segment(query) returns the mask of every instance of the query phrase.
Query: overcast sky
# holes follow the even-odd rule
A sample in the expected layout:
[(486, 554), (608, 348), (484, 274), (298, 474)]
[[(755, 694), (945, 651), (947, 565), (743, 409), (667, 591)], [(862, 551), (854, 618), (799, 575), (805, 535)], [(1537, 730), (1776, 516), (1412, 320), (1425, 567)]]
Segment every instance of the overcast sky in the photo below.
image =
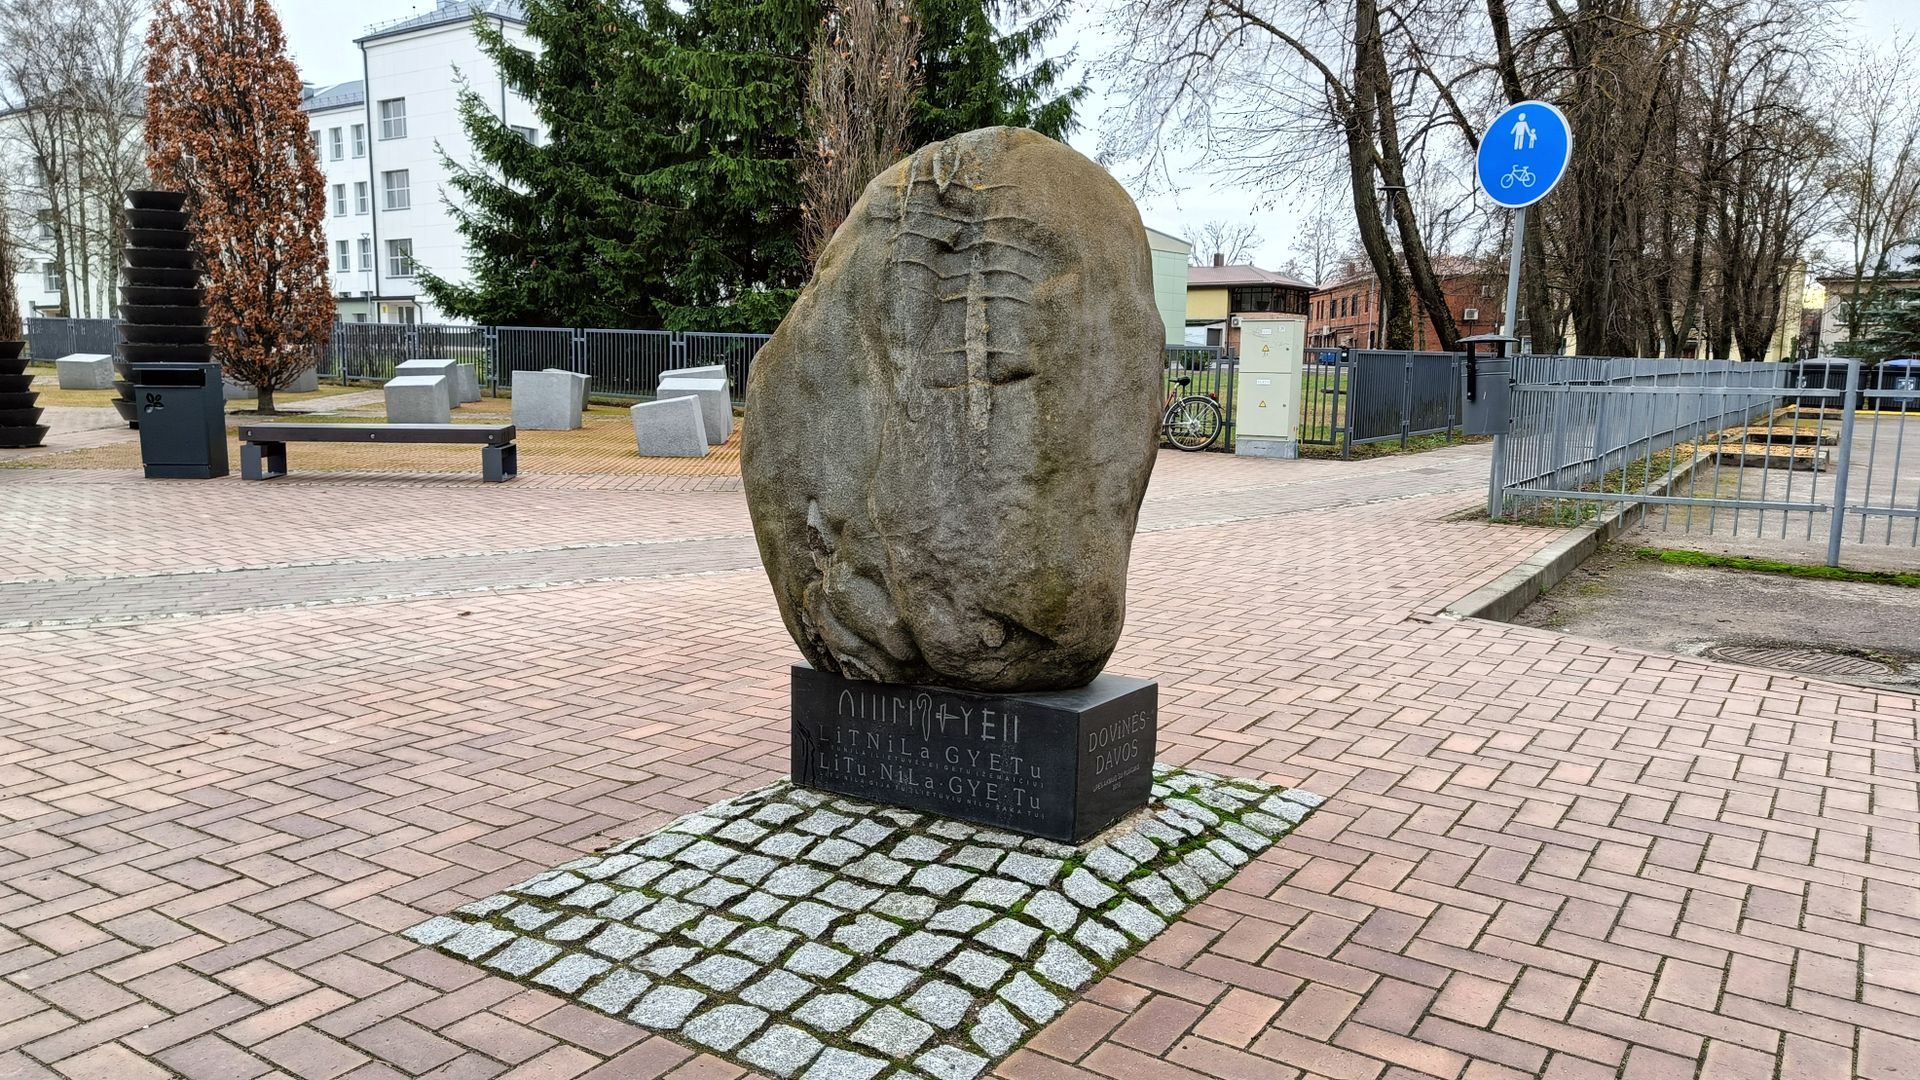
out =
[[(1271, 269), (1284, 262), (1292, 241), (1297, 204), (1305, 200), (1275, 202), (1275, 193), (1211, 185), (1202, 170), (1190, 169), (1174, 178), (1182, 190), (1143, 197), (1136, 191), (1147, 224), (1178, 235), (1193, 236), (1209, 220), (1253, 221), (1262, 240), (1255, 261)], [(393, 21), (434, 8), (433, 0), (277, 0), (295, 59), (308, 82), (329, 83), (360, 78), (360, 54), (353, 42), (370, 25)], [(1854, 16), (1849, 35), (1853, 40), (1882, 39), (1894, 32), (1920, 32), (1920, 4), (1913, 0), (1851, 0)], [(1091, 12), (1105, 0), (1081, 0), (1083, 11), (1061, 38), (1087, 60), (1104, 53), (1107, 44)], [(1109, 88), (1096, 85), (1094, 107), (1083, 111), (1084, 128), (1070, 141), (1084, 152), (1092, 154), (1100, 139), (1101, 104)]]

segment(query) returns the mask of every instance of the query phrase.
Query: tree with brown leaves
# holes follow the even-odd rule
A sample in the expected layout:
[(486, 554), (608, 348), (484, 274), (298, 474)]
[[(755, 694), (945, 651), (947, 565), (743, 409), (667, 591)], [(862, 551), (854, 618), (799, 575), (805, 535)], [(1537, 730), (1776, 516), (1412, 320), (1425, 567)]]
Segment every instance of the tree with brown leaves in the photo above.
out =
[(266, 0), (159, 0), (148, 38), (147, 123), (148, 164), (157, 188), (187, 191), (191, 225), (203, 259), (210, 339), (226, 376), (256, 387), (260, 412), (274, 412), (273, 392), (290, 386), (326, 343), (335, 312), (329, 286), (324, 234), (324, 183), (300, 105), (301, 81), (287, 53), (280, 21)]
[(0, 343), (22, 340), (22, 321), (15, 279), (18, 258), (7, 224), (4, 211), (0, 209)]

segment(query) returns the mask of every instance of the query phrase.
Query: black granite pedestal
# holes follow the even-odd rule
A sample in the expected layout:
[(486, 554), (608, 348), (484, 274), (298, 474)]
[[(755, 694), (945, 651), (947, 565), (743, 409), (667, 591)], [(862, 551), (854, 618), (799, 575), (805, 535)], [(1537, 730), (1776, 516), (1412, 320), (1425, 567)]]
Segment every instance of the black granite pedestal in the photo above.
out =
[(985, 694), (930, 687), (854, 681), (798, 664), (792, 669), (791, 776), (801, 786), (997, 827), (1070, 844), (1085, 841), (1147, 802), (1157, 735), (1157, 683), (1105, 673), (1080, 689), (1019, 694)]

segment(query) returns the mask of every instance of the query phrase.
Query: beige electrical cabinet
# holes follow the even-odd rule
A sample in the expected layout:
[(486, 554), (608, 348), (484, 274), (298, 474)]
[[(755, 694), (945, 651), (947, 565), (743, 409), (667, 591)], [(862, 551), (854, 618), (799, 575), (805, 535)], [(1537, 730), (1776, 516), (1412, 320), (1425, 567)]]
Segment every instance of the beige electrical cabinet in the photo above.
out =
[(1265, 317), (1241, 315), (1239, 371), (1235, 397), (1236, 455), (1291, 458), (1298, 456), (1298, 429), (1305, 331), (1305, 316), (1270, 315)]

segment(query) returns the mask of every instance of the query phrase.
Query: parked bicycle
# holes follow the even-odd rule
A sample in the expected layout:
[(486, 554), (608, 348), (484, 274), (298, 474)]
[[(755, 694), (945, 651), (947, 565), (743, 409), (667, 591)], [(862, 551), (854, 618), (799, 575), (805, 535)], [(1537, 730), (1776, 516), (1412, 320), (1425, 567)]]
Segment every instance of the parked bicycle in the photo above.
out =
[(1211, 395), (1186, 393), (1193, 381), (1192, 376), (1180, 376), (1171, 380), (1163, 415), (1163, 433), (1166, 440), (1177, 449), (1193, 452), (1206, 450), (1219, 439), (1224, 425), (1224, 414), (1218, 401)]

